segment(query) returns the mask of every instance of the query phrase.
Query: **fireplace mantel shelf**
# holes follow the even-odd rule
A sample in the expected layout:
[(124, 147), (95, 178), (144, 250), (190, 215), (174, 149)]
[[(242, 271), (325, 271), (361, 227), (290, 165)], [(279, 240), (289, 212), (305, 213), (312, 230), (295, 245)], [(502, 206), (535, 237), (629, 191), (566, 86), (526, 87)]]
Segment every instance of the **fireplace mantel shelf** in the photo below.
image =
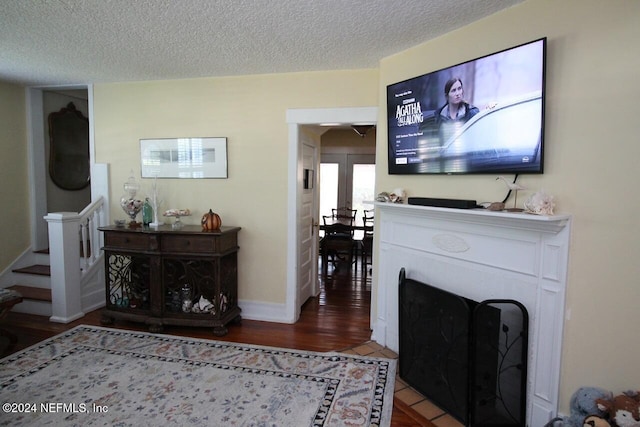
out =
[(373, 204), (381, 209), (401, 211), (406, 215), (413, 215), (460, 222), (481, 224), (509, 228), (527, 229), (537, 231), (553, 233), (557, 233), (565, 227), (572, 216), (565, 213), (551, 216), (537, 215), (521, 212), (491, 211), (484, 209), (460, 209), (433, 207), (395, 203), (375, 202)]

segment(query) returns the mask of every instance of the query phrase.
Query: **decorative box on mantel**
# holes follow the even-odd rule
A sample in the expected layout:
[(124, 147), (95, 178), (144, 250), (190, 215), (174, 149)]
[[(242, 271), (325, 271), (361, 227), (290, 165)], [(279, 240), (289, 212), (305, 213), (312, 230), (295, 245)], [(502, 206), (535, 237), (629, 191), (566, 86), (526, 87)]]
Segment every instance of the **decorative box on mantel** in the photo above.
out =
[(541, 216), (524, 213), (495, 212), (479, 209), (451, 209), (376, 202), (377, 214), (376, 231), (379, 237), (378, 276), (376, 314), (372, 315), (373, 339), (395, 351), (399, 351), (398, 312), (398, 276), (401, 268), (405, 268), (407, 277), (479, 302), (490, 299), (514, 299), (526, 307), (530, 318), (527, 393), (527, 426), (542, 426), (557, 414), (565, 302), (571, 219), (570, 215)]

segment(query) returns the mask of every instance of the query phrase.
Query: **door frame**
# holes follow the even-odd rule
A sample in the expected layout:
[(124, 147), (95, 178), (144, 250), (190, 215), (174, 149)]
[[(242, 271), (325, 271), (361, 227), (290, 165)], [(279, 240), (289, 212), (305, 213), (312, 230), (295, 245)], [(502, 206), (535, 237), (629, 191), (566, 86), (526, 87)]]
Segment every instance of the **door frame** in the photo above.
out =
[[(45, 119), (43, 109), (43, 91), (54, 90), (73, 90), (82, 89), (87, 90), (88, 98), (89, 142), (89, 161), (92, 173), (95, 161), (93, 102), (93, 85), (89, 84), (29, 87), (25, 88), (26, 98), (27, 137), (29, 150), (29, 191), (30, 197), (31, 247), (33, 251), (48, 248), (48, 225), (43, 218), (47, 213), (47, 186), (48, 160), (45, 155), (45, 146), (48, 136), (44, 132), (44, 124)], [(91, 185), (91, 197), (94, 201), (94, 184), (92, 176)]]
[(301, 158), (300, 139), (300, 126), (319, 125), (329, 123), (344, 124), (377, 124), (378, 114), (378, 107), (356, 107), (354, 108), (298, 109), (287, 109), (286, 114), (286, 122), (288, 126), (288, 179), (287, 202), (287, 276), (285, 310), (286, 322), (295, 323), (300, 316), (300, 307), (297, 307), (298, 293), (299, 286), (298, 281), (299, 254), (298, 241), (299, 213), (300, 199), (302, 181), (297, 178), (303, 174)]

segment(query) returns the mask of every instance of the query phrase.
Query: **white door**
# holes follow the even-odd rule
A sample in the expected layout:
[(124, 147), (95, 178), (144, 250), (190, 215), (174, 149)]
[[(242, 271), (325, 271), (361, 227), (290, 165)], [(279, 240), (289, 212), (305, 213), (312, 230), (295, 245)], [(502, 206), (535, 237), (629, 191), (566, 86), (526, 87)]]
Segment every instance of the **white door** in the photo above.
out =
[(299, 225), (299, 272), (298, 281), (299, 287), (297, 295), (297, 307), (301, 307), (308, 298), (317, 295), (318, 291), (317, 263), (318, 253), (317, 225), (318, 205), (317, 179), (319, 166), (318, 155), (318, 148), (319, 142), (314, 141), (303, 134), (301, 140), (302, 169), (300, 174), (301, 180), (298, 184), (301, 192), (300, 198)]

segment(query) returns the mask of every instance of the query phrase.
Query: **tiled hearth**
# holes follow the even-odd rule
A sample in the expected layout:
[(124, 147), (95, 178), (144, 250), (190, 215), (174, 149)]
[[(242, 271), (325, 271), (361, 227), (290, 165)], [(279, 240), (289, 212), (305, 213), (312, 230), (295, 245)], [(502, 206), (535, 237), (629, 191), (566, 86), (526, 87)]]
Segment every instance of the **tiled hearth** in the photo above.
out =
[[(438, 427), (464, 427), (461, 423), (434, 404), (409, 386), (400, 378), (396, 374), (394, 399), (413, 412), (417, 423), (425, 421), (423, 425), (434, 425)], [(397, 359), (398, 355), (389, 349), (382, 346), (373, 341), (371, 341), (362, 345), (343, 351), (344, 353), (355, 354), (363, 356), (381, 357)]]

